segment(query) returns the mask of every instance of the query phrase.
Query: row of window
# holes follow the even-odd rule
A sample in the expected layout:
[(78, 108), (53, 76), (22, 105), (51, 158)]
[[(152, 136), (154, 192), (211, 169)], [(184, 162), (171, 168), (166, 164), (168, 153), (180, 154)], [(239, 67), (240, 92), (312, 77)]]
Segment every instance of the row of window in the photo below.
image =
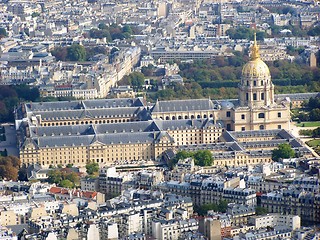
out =
[[(262, 79), (260, 82), (260, 86), (264, 86), (264, 82)], [(257, 86), (257, 81), (253, 81), (253, 86)], [(247, 86), (250, 86), (250, 82), (248, 80), (247, 82)], [(267, 85), (268, 83), (270, 81), (267, 81)]]
[(129, 122), (133, 120), (127, 119), (112, 119), (110, 120), (102, 120), (90, 121), (72, 122), (66, 122), (48, 123), (44, 123), (41, 125), (46, 126), (55, 126), (70, 125), (87, 124), (99, 124), (110, 123), (114, 123)]
[[(190, 117), (187, 115), (184, 116), (184, 119), (193, 119), (198, 118), (196, 119), (207, 118), (207, 115), (205, 114), (204, 113), (203, 117), (201, 115), (197, 115), (196, 118), (195, 115), (191, 115)], [(177, 116), (179, 117), (173, 116), (172, 115), (171, 120), (177, 120), (175, 119), (182, 120), (183, 118), (183, 116)], [(166, 120), (170, 120), (170, 116), (166, 116), (165, 119)], [(212, 118), (213, 118), (213, 114), (210, 114), (209, 117)], [(162, 117), (159, 118), (162, 119)]]
[[(259, 128), (259, 130), (264, 130), (265, 128), (265, 126), (264, 125), (260, 125)], [(246, 129), (247, 128), (243, 127), (242, 126), (241, 131), (246, 131)], [(282, 126), (280, 125), (277, 126), (278, 129), (282, 129)]]
[[(258, 100), (257, 95), (257, 93), (253, 93), (253, 99), (251, 99), (255, 101)], [(264, 100), (265, 98), (265, 97), (264, 93), (261, 93), (260, 98), (260, 100)], [(246, 93), (246, 100), (249, 101), (249, 93)]]

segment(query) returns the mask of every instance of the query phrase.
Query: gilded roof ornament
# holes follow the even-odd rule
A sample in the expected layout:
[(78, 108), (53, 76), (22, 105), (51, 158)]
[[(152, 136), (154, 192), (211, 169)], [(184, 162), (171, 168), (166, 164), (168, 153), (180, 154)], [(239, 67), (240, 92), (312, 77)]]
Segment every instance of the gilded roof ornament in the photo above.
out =
[(256, 37), (256, 31), (254, 34), (254, 43), (251, 49), (252, 53), (251, 51), (251, 60), (254, 60), (260, 58), (259, 47), (257, 44)]

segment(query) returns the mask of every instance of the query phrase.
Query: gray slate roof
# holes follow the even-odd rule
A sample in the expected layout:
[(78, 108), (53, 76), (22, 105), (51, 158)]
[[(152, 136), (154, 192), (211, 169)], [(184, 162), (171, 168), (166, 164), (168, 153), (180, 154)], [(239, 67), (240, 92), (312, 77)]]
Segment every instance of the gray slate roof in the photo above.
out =
[(78, 101), (80, 100), (72, 101), (62, 101), (52, 102), (26, 103), (25, 105), (28, 112), (48, 111), (59, 110), (65, 110), (88, 109), (106, 109), (124, 107), (144, 107), (143, 98), (120, 98), (118, 99), (104, 99), (88, 100)]
[(167, 112), (186, 111), (207, 110), (209, 111), (214, 109), (214, 105), (210, 99), (189, 99), (187, 100), (179, 100), (161, 101), (157, 101), (151, 110), (151, 112), (155, 113), (158, 112)]

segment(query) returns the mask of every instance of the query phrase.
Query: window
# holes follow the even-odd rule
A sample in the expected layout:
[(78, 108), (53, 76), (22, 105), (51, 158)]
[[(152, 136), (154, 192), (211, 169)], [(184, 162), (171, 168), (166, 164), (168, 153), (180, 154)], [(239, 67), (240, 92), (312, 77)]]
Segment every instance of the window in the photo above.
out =
[(278, 129), (282, 129), (282, 126), (280, 125), (278, 125)]
[(254, 86), (256, 86), (257, 85), (255, 80), (254, 82)]
[(250, 100), (249, 99), (249, 95), (250, 94), (246, 93), (246, 101)]
[(259, 113), (258, 116), (258, 118), (265, 118), (265, 114), (263, 113)]
[(264, 100), (264, 93), (261, 93), (261, 100)]
[(247, 81), (247, 86), (249, 86), (249, 81)]
[(245, 127), (243, 127), (242, 126), (241, 131), (245, 131)]
[(231, 131), (231, 124), (227, 124), (227, 130), (230, 131)]
[(257, 94), (255, 93), (253, 93), (253, 100), (257, 100)]
[(231, 112), (229, 111), (226, 112), (226, 117), (230, 117), (231, 116)]
[(259, 128), (260, 130), (264, 130), (264, 125), (260, 125)]
[(264, 85), (262, 80), (261, 82), (261, 86), (263, 86)]
[(279, 118), (283, 117), (281, 116), (281, 112), (278, 112), (278, 118)]
[(245, 120), (243, 119), (245, 119), (245, 115), (243, 113), (241, 116), (241, 119)]

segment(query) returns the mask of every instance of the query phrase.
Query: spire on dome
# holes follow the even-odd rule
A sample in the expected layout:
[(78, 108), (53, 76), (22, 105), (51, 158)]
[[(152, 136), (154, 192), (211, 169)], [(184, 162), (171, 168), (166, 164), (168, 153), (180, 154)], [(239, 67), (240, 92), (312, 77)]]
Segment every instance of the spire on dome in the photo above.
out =
[(256, 37), (256, 31), (254, 34), (254, 43), (251, 49), (251, 60), (254, 60), (260, 58), (259, 47), (257, 44)]

